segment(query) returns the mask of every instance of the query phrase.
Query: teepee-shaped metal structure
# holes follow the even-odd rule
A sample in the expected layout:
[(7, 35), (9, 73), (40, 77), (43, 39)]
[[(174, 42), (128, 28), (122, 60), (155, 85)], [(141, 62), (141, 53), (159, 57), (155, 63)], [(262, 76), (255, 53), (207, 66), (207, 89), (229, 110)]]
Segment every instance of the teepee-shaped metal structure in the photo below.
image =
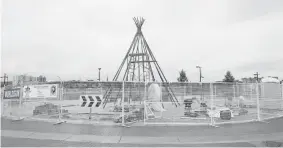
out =
[[(151, 50), (146, 40), (145, 39), (141, 30), (142, 26), (143, 25), (145, 20), (142, 18), (133, 18), (137, 28), (137, 31), (131, 44), (129, 49), (113, 79), (113, 81), (118, 81), (120, 75), (123, 70), (122, 81), (148, 82), (154, 82), (158, 81), (158, 79), (162, 82), (168, 82), (156, 59)], [(175, 103), (176, 107), (179, 104), (177, 99), (169, 85), (165, 85), (164, 87), (165, 89), (168, 93), (170, 100)], [(110, 87), (105, 93), (103, 97), (104, 97), (104, 108), (108, 101), (113, 89)], [(157, 73), (158, 77), (153, 74)]]

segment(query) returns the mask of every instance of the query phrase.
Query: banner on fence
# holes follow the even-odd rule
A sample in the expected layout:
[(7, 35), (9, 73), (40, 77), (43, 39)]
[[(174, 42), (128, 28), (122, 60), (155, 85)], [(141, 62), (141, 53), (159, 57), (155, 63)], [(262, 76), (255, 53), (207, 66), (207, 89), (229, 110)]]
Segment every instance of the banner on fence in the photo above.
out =
[(18, 88), (14, 89), (10, 89), (4, 90), (4, 95), (3, 99), (19, 99), (20, 97), (20, 89)]
[(24, 86), (23, 91), (23, 98), (55, 98), (57, 97), (58, 85), (56, 84), (45, 84), (43, 85), (32, 85)]

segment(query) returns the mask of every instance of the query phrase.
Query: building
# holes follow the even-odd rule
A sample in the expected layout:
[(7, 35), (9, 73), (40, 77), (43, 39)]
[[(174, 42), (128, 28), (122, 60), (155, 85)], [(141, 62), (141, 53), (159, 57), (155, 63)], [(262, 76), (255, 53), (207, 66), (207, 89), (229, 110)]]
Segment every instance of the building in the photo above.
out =
[(13, 86), (16, 86), (28, 84), (32, 84), (40, 82), (46, 82), (46, 78), (45, 76), (33, 77), (35, 76), (25, 75), (18, 75), (13, 77), (13, 83), (12, 81)]
[(280, 79), (279, 81), (278, 77), (273, 77), (269, 76), (267, 77), (262, 79), (262, 82), (265, 83), (280, 83)]

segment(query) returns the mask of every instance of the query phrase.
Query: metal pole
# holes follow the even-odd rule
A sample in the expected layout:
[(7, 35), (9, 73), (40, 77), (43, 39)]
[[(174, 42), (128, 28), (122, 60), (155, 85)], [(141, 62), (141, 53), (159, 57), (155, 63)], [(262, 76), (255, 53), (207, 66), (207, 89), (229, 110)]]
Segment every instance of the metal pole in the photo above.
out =
[(125, 118), (124, 117), (124, 80), (122, 83), (122, 125), (123, 127), (125, 123), (124, 122)]
[(233, 96), (235, 101), (236, 95), (236, 89), (235, 91), (236, 87), (235, 89), (235, 84), (233, 84)]
[(58, 77), (60, 81), (60, 85), (59, 89), (60, 87), (59, 91), (60, 89), (59, 94), (60, 107), (59, 112), (59, 121), (61, 121), (61, 116), (62, 110), (61, 99), (62, 95), (63, 91), (62, 93), (63, 89), (63, 86), (61, 78), (58, 76), (56, 77)]
[[(214, 87), (214, 92), (215, 96), (217, 96), (217, 92), (216, 85)], [(217, 83), (216, 82), (216, 84), (217, 84)]]
[[(211, 104), (210, 102), (211, 106), (210, 108), (213, 113), (214, 104), (214, 101), (213, 96), (214, 98), (213, 93), (213, 85), (214, 84), (210, 83), (210, 98)], [(213, 115), (211, 112), (211, 125), (214, 126), (214, 122)]]
[(258, 121), (261, 121), (260, 116), (260, 108), (259, 95), (258, 83), (256, 83), (256, 91), (257, 105), (257, 117)]
[(202, 75), (201, 71), (201, 67), (199, 68), (200, 74), (200, 83), (201, 81)]
[(144, 83), (144, 100), (146, 100), (146, 80)]
[(200, 73), (199, 80), (200, 78), (199, 82), (201, 82), (202, 77), (201, 68), (200, 66), (196, 66), (196, 68), (199, 68), (199, 75)]
[(281, 99), (282, 97), (281, 107), (283, 110), (283, 82), (281, 85)]
[(161, 117), (162, 119), (163, 113), (163, 106), (164, 108), (163, 104), (162, 93), (162, 82), (160, 82), (160, 101), (162, 106)]
[(184, 101), (186, 94), (186, 86), (184, 81), (184, 86), (183, 99)]
[(144, 112), (143, 110), (144, 116), (144, 124), (145, 126), (146, 114), (146, 101), (144, 99)]
[(98, 68), (99, 72), (99, 79), (98, 79), (100, 82), (100, 72), (101, 68)]
[(4, 114), (4, 104), (5, 90), (5, 85), (4, 83), (3, 90), (3, 96), (1, 98), (1, 116), (5, 115)]

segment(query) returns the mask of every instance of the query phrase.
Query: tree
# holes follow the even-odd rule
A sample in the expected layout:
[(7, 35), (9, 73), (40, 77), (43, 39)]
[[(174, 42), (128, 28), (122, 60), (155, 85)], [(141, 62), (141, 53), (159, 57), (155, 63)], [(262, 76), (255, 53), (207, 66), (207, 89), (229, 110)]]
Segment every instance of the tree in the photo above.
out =
[(39, 82), (46, 82), (46, 77), (41, 75), (37, 78), (38, 83)]
[(223, 82), (234, 82), (235, 80), (235, 79), (230, 71), (227, 71), (224, 79), (223, 78)]
[(186, 72), (182, 69), (179, 73), (179, 77), (177, 78), (178, 82), (188, 82), (187, 75), (186, 77)]

